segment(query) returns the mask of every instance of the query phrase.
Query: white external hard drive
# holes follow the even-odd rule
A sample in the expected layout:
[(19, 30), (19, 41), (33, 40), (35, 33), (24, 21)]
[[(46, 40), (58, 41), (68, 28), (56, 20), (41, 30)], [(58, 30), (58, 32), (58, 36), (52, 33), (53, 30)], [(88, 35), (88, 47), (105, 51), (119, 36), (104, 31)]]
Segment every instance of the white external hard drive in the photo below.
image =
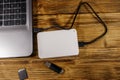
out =
[(69, 56), (78, 55), (79, 53), (78, 41), (77, 37), (77, 33), (75, 29), (72, 29), (68, 30), (59, 30), (55, 31), (43, 32), (39, 32), (37, 35), (38, 50), (38, 54), (39, 58), (51, 58), (60, 57)]

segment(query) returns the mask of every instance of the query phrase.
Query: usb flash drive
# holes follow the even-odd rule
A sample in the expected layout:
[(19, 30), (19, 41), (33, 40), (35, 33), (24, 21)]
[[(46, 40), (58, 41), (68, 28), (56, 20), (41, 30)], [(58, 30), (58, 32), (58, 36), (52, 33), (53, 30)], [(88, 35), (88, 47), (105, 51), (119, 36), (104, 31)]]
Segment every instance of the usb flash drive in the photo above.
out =
[(52, 70), (60, 74), (64, 73), (64, 69), (63, 69), (60, 67), (50, 62), (45, 62), (45, 65)]
[(18, 71), (19, 79), (22, 80), (29, 78), (28, 77), (26, 69), (19, 69)]

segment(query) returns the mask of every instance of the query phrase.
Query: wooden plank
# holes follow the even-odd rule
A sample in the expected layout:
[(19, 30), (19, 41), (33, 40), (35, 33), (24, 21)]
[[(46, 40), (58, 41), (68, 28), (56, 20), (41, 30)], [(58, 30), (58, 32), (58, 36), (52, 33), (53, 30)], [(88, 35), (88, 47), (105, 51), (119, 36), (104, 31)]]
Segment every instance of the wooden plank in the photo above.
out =
[[(62, 79), (69, 80), (78, 80), (82, 79), (80, 80), (88, 79), (86, 80), (93, 79), (91, 80), (95, 79), (97, 80), (101, 79), (103, 80), (103, 79), (107, 80), (108, 78), (108, 80), (113, 79), (118, 79), (120, 78), (119, 74), (120, 70), (120, 67), (116, 67), (116, 66), (120, 66), (120, 63), (118, 62), (112, 62), (112, 61), (108, 63), (108, 62), (101, 63), (95, 62), (97, 63), (79, 63), (80, 61), (81, 60), (77, 61), (78, 60), (74, 61), (73, 60), (71, 61), (67, 61), (69, 62), (63, 61), (65, 62), (58, 61), (60, 62), (56, 61), (54, 63), (64, 68), (66, 72), (63, 74), (59, 75), (56, 73), (55, 73), (47, 68), (48, 67), (42, 66), (45, 64), (42, 62), (41, 61), (38, 65), (38, 62), (36, 63), (23, 64), (15, 65), (17, 64), (7, 65), (8, 66), (10, 67), (5, 67), (6, 65), (0, 65), (1, 72), (0, 73), (0, 79), (3, 80), (1, 79), (8, 80), (18, 80), (18, 75), (14, 73), (17, 73), (17, 70), (23, 67), (23, 68), (26, 67), (27, 69), (28, 74), (29, 76), (29, 80), (40, 80), (38, 79), (47, 80), (64, 80)], [(15, 74), (10, 74), (13, 73)], [(88, 60), (89, 62), (89, 59)]]
[[(36, 14), (58, 14), (65, 13), (63, 14), (68, 13), (74, 13), (74, 12), (78, 5), (81, 0), (63, 0), (65, 1), (61, 0), (63, 1), (59, 0), (34, 0), (33, 3), (33, 13)], [(95, 1), (89, 0), (83, 0), (90, 3), (97, 13), (98, 12), (103, 12), (101, 13), (105, 12), (109, 13), (108, 12), (116, 13), (114, 12), (120, 12), (120, 7), (119, 9), (120, 5), (120, 0), (113, 0), (115, 1), (111, 0), (99, 0), (101, 1), (97, 0), (93, 0)], [(81, 12), (85, 13), (89, 11), (86, 11), (83, 7), (81, 11)]]
[[(34, 26), (38, 25), (36, 26), (38, 27), (46, 27), (53, 26), (55, 24), (56, 25), (57, 24), (61, 26), (70, 26), (71, 23), (73, 19), (73, 14), (58, 14), (56, 15), (39, 15), (35, 16), (34, 14), (33, 21), (34, 19), (34, 24), (37, 24), (35, 25)], [(93, 15), (89, 14), (79, 14), (76, 20), (75, 26), (76, 24), (77, 26), (81, 25), (96, 24), (97, 26), (98, 22), (94, 17)], [(109, 24), (116, 22), (119, 22), (120, 21), (120, 17), (117, 16), (120, 16), (120, 13), (100, 13), (99, 15), (103, 20)]]
[(111, 34), (107, 36), (106, 41), (106, 47), (120, 47), (119, 43), (120, 45), (120, 35), (117, 34), (120, 34), (120, 27), (119, 30), (112, 30), (108, 33)]

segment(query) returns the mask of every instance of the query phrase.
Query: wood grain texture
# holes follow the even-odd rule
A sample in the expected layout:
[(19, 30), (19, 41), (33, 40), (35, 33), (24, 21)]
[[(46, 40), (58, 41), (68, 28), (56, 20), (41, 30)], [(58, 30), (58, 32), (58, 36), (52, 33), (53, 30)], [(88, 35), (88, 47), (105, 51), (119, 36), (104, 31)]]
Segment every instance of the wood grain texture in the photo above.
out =
[[(34, 13), (43, 14), (53, 14), (68, 13), (73, 13), (77, 7), (77, 6), (81, 0), (35, 0), (34, 4), (33, 2), (35, 8), (38, 8), (33, 10), (35, 11), (33, 11)], [(120, 1), (118, 0), (113, 0), (115, 1), (111, 0), (103, 0), (105, 1), (101, 0), (82, 0), (88, 2), (95, 8), (96, 12), (100, 12), (104, 13), (102, 12), (111, 13), (120, 11), (119, 5), (120, 7)], [(86, 11), (87, 10), (83, 9), (80, 11), (85, 13)]]
[[(78, 56), (66, 57), (50, 59), (39, 59), (37, 55), (37, 49), (36, 34), (34, 34), (34, 50), (32, 56), (25, 58), (20, 58), (4, 59), (0, 59), (0, 80), (19, 80), (18, 75), (18, 69), (22, 68), (26, 68), (28, 73), (29, 79), (27, 80), (120, 80), (120, 0), (82, 0), (89, 2), (96, 11), (106, 23), (108, 27), (108, 34), (98, 41), (90, 45), (88, 45), (79, 49), (80, 50), (80, 54)], [(33, 27), (46, 28), (46, 27), (55, 26), (62, 26), (69, 27), (71, 24), (71, 20), (73, 16), (73, 14), (80, 0), (33, 0)], [(82, 7), (80, 12), (75, 23), (74, 28), (76, 28), (78, 32), (78, 37), (79, 41), (88, 41), (96, 37), (102, 33), (104, 29), (103, 28), (101, 24), (99, 24), (93, 15), (90, 14), (89, 9), (87, 11), (86, 8)], [(66, 73), (62, 74), (58, 74), (48, 69), (44, 64), (45, 61), (50, 61), (64, 68)]]

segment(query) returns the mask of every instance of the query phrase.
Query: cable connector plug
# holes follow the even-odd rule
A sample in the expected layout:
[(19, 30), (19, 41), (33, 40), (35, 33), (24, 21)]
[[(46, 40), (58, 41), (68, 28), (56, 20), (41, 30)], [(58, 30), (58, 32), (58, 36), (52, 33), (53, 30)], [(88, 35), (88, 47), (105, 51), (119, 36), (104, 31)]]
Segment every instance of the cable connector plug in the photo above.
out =
[(33, 32), (36, 33), (44, 31), (44, 28), (33, 28)]
[(84, 47), (86, 44), (86, 42), (78, 42), (79, 47)]

